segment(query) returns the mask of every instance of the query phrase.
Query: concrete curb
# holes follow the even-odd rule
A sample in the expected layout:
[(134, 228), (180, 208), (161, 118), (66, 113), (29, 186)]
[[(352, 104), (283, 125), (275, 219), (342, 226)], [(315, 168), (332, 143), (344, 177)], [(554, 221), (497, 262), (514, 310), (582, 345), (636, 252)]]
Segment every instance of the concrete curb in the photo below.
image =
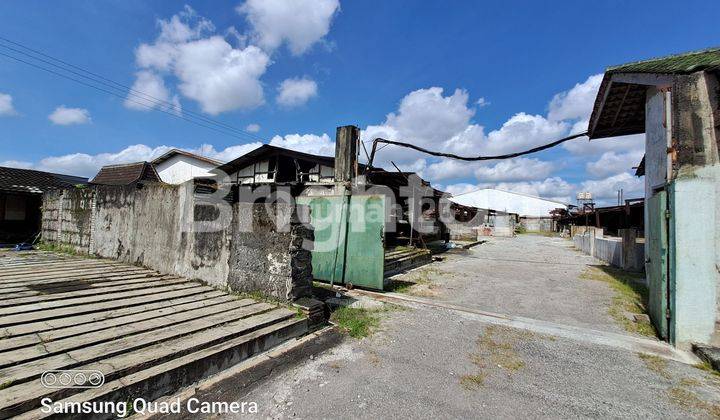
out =
[(354, 289), (346, 294), (351, 295), (362, 295), (374, 298), (380, 301), (411, 307), (426, 306), (440, 308), (453, 311), (481, 322), (499, 325), (504, 325), (512, 328), (523, 329), (539, 333), (556, 336), (593, 344), (598, 344), (636, 352), (651, 354), (666, 359), (692, 365), (701, 362), (693, 353), (675, 348), (665, 342), (622, 334), (554, 323), (552, 322), (488, 312), (456, 305), (393, 293), (381, 293)]

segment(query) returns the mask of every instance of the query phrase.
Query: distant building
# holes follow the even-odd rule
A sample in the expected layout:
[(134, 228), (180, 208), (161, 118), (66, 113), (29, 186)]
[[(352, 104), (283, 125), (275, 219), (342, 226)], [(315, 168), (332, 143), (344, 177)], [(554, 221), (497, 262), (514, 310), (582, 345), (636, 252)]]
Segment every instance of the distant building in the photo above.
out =
[(160, 178), (164, 182), (170, 184), (180, 184), (197, 177), (205, 177), (209, 175), (211, 170), (223, 164), (223, 162), (177, 149), (172, 149), (151, 162)]
[(0, 244), (12, 244), (31, 240), (40, 230), (42, 194), (50, 190), (71, 188), (79, 184), (87, 184), (87, 178), (45, 172), (26, 169), (0, 167)]
[(567, 208), (567, 204), (559, 201), (550, 200), (535, 196), (513, 192), (490, 188), (485, 188), (453, 196), (450, 201), (466, 206), (517, 214), (522, 217), (551, 217), (550, 212), (558, 208)]
[(126, 164), (112, 165), (103, 166), (100, 170), (89, 183), (96, 185), (112, 185), (117, 186), (130, 185), (145, 182), (161, 182), (159, 175), (151, 163), (147, 162), (138, 162)]

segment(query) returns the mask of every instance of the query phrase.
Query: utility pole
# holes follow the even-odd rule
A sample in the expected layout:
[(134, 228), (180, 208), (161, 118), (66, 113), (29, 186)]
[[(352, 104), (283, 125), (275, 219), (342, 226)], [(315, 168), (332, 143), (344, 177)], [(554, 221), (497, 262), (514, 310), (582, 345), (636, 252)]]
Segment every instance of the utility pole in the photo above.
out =
[[(335, 251), (334, 266), (331, 278), (331, 286), (336, 282), (335, 274), (338, 268), (338, 262), (341, 261), (341, 276), (340, 281), (344, 284), (346, 258), (347, 252), (347, 238), (349, 223), (350, 204), (352, 189), (348, 188), (358, 175), (358, 162), (359, 128), (355, 126), (342, 126), (337, 128), (336, 133), (336, 143), (334, 173), (335, 188), (336, 192), (342, 196), (340, 208), (338, 235)], [(340, 248), (342, 248), (342, 257), (339, 257)]]

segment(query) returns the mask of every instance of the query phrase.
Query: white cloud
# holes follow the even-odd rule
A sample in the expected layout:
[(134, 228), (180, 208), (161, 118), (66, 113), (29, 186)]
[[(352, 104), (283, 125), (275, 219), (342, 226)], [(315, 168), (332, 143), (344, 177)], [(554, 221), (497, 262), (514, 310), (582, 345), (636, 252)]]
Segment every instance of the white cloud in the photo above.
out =
[(181, 82), (179, 88), (183, 95), (198, 102), (205, 113), (213, 115), (237, 109), (252, 109), (264, 103), (263, 87), (258, 78), (264, 74), (269, 63), (269, 57), (261, 50), (253, 45), (243, 49), (234, 49), (222, 37), (217, 36), (184, 44), (180, 48), (180, 53), (175, 64), (175, 73)]
[(13, 105), (13, 99), (11, 95), (3, 93), (0, 93), (0, 116), (11, 116), (18, 115)]
[(588, 162), (586, 165), (586, 169), (587, 173), (594, 177), (602, 177), (616, 174), (628, 171), (639, 164), (643, 156), (644, 152), (643, 150), (634, 150), (627, 153), (617, 153), (613, 151), (605, 152), (596, 162)]
[(508, 181), (506, 182), (536, 180), (548, 177), (555, 168), (553, 163), (533, 158), (519, 158), (486, 162), (471, 162), (448, 159), (443, 159), (430, 165), (423, 171), (423, 175), (430, 181), (434, 182), (473, 176), (481, 183)]
[(554, 170), (552, 163), (543, 161), (537, 159), (519, 158), (501, 161), (492, 166), (483, 166), (474, 171), (476, 179), (481, 182), (491, 182), (506, 181), (506, 182), (535, 180), (545, 178)]
[(250, 123), (252, 124), (248, 124), (245, 128), (245, 130), (251, 133), (255, 133), (260, 131), (261, 127), (260, 125), (255, 123)]
[(492, 104), (483, 97), (481, 97), (476, 101), (476, 105), (481, 108)]
[(644, 182), (642, 178), (639, 178), (627, 172), (623, 172), (600, 180), (588, 180), (581, 183), (580, 190), (592, 193), (594, 200), (601, 202), (608, 202), (613, 203), (613, 199), (616, 199), (618, 190), (623, 189), (623, 194), (625, 198), (636, 198), (644, 196)]
[[(143, 144), (137, 144), (126, 147), (118, 152), (109, 152), (96, 154), (76, 153), (58, 156), (45, 157), (36, 163), (12, 161), (3, 162), (0, 166), (6, 166), (30, 168), (44, 171), (91, 177), (95, 175), (102, 166), (106, 165), (145, 161), (150, 161), (172, 149), (177, 147), (164, 145), (155, 147), (151, 147)], [(216, 150), (212, 145), (204, 144), (195, 149), (179, 148), (190, 152), (225, 162), (238, 157), (262, 145), (259, 141), (253, 143), (231, 146), (221, 150)]]
[(479, 189), (478, 185), (474, 184), (466, 183), (460, 183), (456, 184), (449, 185), (444, 188), (444, 191), (454, 196), (470, 192)]
[(575, 186), (569, 183), (560, 177), (551, 177), (541, 181), (506, 183), (497, 183), (494, 188), (531, 195), (538, 196), (553, 200), (565, 202), (570, 202)]
[(311, 79), (305, 78), (292, 78), (282, 81), (278, 87), (278, 93), (276, 101), (281, 105), (288, 107), (299, 106), (305, 104), (311, 98), (317, 96), (317, 83)]
[[(136, 73), (136, 79), (131, 89), (137, 92), (133, 95), (126, 98), (124, 104), (127, 108), (135, 110), (148, 111), (157, 108), (173, 112), (181, 115), (182, 109), (177, 95), (171, 96), (166, 86), (162, 77), (152, 71), (143, 70)], [(163, 101), (159, 104), (157, 100)]]
[(238, 13), (245, 15), (251, 27), (251, 39), (270, 52), (286, 42), (291, 52), (295, 55), (299, 55), (305, 52), (328, 33), (334, 16), (340, 7), (339, 0), (248, 0), (236, 8)]
[(48, 117), (55, 125), (65, 125), (86, 124), (91, 122), (90, 114), (87, 109), (79, 108), (69, 108), (62, 105), (54, 110)]
[[(171, 96), (166, 87), (163, 78), (173, 74), (178, 80), (178, 87), (183, 96), (198, 102), (204, 112), (213, 115), (238, 109), (252, 109), (264, 104), (263, 88), (260, 79), (270, 64), (270, 58), (264, 51), (253, 45), (235, 48), (228, 43), (223, 37), (211, 34), (215, 29), (212, 22), (199, 16), (187, 5), (184, 10), (167, 20), (159, 20), (160, 33), (153, 44), (141, 44), (136, 50), (136, 64), (145, 71), (138, 72), (136, 83), (139, 91), (143, 84), (149, 89), (155, 89), (161, 99), (168, 100)], [(178, 103), (176, 99), (170, 102)]]
[(463, 146), (461, 150), (465, 151), (476, 150), (476, 154), (486, 154), (491, 155), (504, 154), (523, 150), (544, 144), (563, 136), (568, 128), (567, 123), (560, 121), (551, 121), (539, 115), (532, 115), (521, 112), (513, 116), (503, 124), (500, 129), (491, 131), (485, 140), (470, 130), (463, 133), (467, 138), (460, 137), (458, 143)]
[(591, 112), (603, 75), (597, 74), (589, 77), (586, 81), (576, 84), (572, 89), (555, 95), (552, 99), (549, 105), (548, 119), (555, 121), (564, 120), (573, 120), (577, 119), (588, 118)]
[(602, 154), (609, 151), (622, 152), (635, 152), (644, 151), (645, 145), (645, 134), (638, 134), (636, 135), (597, 139), (589, 141), (587, 137), (585, 137), (564, 143), (562, 147), (575, 155), (584, 156), (584, 157)]
[(221, 150), (216, 150), (213, 145), (205, 144), (201, 145), (198, 149), (189, 149), (190, 152), (215, 159), (224, 162), (228, 162), (249, 152), (263, 145), (260, 141), (246, 144), (230, 146)]
[(11, 160), (8, 160), (0, 162), (0, 167), (20, 168), (21, 169), (30, 169), (34, 166), (31, 162), (23, 161)]
[(335, 142), (326, 134), (319, 135), (309, 134), (290, 134), (283, 136), (275, 136), (271, 139), (270, 144), (276, 146), (290, 149), (306, 153), (328, 156), (334, 156), (335, 152)]

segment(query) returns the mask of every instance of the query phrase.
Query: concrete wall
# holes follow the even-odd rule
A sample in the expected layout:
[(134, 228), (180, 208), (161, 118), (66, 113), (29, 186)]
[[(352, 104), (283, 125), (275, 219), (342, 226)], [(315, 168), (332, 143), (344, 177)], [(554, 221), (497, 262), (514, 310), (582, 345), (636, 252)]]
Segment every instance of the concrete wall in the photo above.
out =
[(525, 229), (529, 231), (544, 232), (553, 232), (555, 227), (552, 217), (520, 217), (520, 223)]
[(41, 236), (44, 241), (59, 243), (71, 246), (77, 251), (86, 253), (90, 251), (93, 214), (94, 195), (91, 189), (77, 189), (57, 190), (46, 192), (43, 197), (41, 229)]
[(572, 237), (575, 247), (585, 253), (606, 262), (615, 267), (630, 271), (642, 271), (644, 267), (644, 241), (636, 239), (636, 235), (624, 235), (624, 237), (609, 237), (603, 235), (603, 229), (591, 227), (583, 227), (584, 229), (579, 233)]
[[(83, 231), (89, 240), (85, 250), (95, 255), (140, 265), (165, 273), (201, 280), (214, 287), (245, 292), (258, 292), (281, 299), (289, 300), (310, 295), (312, 278), (310, 252), (302, 247), (304, 240), (312, 240), (312, 230), (301, 225), (293, 213), (294, 208), (276, 204), (268, 205), (243, 203), (229, 206), (225, 212), (195, 201), (193, 182), (177, 186), (159, 185), (145, 185), (140, 191), (135, 187), (98, 187), (91, 195), (62, 197), (66, 206), (74, 207), (81, 198), (86, 203), (94, 203), (89, 213), (90, 230), (85, 220), (64, 218), (62, 232)], [(76, 237), (69, 233), (58, 236), (53, 229), (43, 229), (43, 241), (72, 244)], [(49, 219), (54, 216), (59, 198), (51, 194), (46, 194)], [(215, 223), (219, 228), (208, 231), (192, 221)], [(277, 219), (286, 221), (283, 226), (276, 226)]]
[(303, 248), (303, 244), (313, 240), (313, 231), (298, 220), (294, 205), (278, 204), (268, 207), (258, 204), (240, 203), (234, 207), (234, 219), (230, 251), (228, 285), (232, 290), (246, 292), (261, 290), (270, 295), (290, 300), (295, 296), (310, 296), (312, 287), (312, 260), (310, 250)]
[(720, 312), (720, 304), (718, 300), (718, 291), (720, 287), (720, 231), (717, 226), (720, 222), (720, 165), (714, 165), (694, 169), (691, 173), (684, 173), (671, 183), (670, 194), (671, 217), (670, 222), (670, 256), (671, 288), (674, 292), (671, 299), (671, 336), (676, 344), (686, 348), (690, 342), (720, 344), (720, 334), (716, 327)]

